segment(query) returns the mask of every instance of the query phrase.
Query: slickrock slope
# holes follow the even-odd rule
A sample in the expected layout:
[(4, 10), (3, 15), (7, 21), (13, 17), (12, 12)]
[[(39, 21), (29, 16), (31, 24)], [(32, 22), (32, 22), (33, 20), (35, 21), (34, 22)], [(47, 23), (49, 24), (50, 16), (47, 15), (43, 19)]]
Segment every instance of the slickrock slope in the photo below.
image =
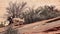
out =
[[(41, 21), (42, 22), (32, 23), (32, 24), (25, 25), (24, 27), (18, 28), (19, 32), (21, 32), (21, 33), (26, 33), (27, 32), (27, 33), (32, 33), (33, 32), (37, 33), (37, 32), (39, 33), (44, 31), (46, 31), (55, 27), (59, 27), (60, 26), (60, 20), (54, 21), (54, 19), (56, 19), (55, 17), (54, 19), (46, 20), (45, 21)], [(47, 22), (51, 20), (53, 20), (54, 22), (46, 23)], [(58, 19), (60, 19), (59, 17)], [(46, 23), (46, 24), (45, 24)]]
[[(55, 18), (51, 19), (38, 22), (37, 22), (30, 24), (25, 25), (21, 27), (20, 26), (17, 28), (15, 29), (17, 29), (19, 33), (24, 34), (48, 34), (51, 33), (49, 34), (58, 33), (60, 32), (60, 30), (54, 31), (49, 31), (51, 32), (47, 31), (49, 32), (43, 32), (48, 30), (51, 29), (55, 29), (55, 27), (60, 27), (60, 17)], [(2, 32), (4, 31), (9, 27), (2, 27), (4, 28), (0, 28), (0, 32), (4, 33)], [(12, 26), (15, 27), (17, 26)]]

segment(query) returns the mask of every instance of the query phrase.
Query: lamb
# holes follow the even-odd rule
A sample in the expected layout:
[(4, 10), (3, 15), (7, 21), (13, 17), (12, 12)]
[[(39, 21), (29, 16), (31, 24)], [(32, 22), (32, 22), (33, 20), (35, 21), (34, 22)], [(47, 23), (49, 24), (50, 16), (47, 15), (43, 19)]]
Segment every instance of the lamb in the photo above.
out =
[(17, 18), (13, 18), (12, 20), (15, 26), (16, 25), (23, 25), (24, 21), (24, 19)]

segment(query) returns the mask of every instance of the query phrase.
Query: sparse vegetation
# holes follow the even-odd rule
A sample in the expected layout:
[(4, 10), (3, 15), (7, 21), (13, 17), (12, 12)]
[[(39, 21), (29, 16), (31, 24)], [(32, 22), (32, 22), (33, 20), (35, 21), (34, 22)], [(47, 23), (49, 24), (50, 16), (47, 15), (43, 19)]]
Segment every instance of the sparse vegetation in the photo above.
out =
[(0, 24), (0, 28), (3, 27), (4, 27), (3, 24)]
[(9, 27), (5, 32), (4, 34), (18, 34), (18, 31), (14, 29), (11, 27)]
[(20, 18), (21, 16), (22, 11), (25, 9), (26, 2), (18, 3), (14, 2), (16, 3), (11, 3), (13, 2), (9, 3), (9, 7), (7, 7), (7, 10), (9, 11), (7, 11), (10, 17), (11, 16), (13, 18)]
[(32, 8), (29, 7), (28, 10), (24, 11), (25, 8), (26, 10), (25, 5), (27, 4), (23, 2), (22, 4), (18, 3), (19, 4), (16, 3), (11, 3), (13, 2), (9, 3), (9, 7), (6, 9), (9, 11), (7, 11), (9, 15), (10, 18), (12, 18), (8, 21), (11, 21), (11, 23), (13, 18), (24, 18), (26, 24), (27, 24), (38, 21), (45, 20), (53, 18), (60, 16), (60, 14), (59, 10), (55, 9), (55, 6), (50, 6), (46, 5), (42, 7), (41, 6), (36, 9)]
[[(59, 15), (60, 17), (60, 11), (57, 9), (55, 9), (55, 6), (48, 6), (48, 5), (37, 7), (35, 10), (32, 6), (32, 8), (28, 7), (26, 7), (26, 4), (28, 3), (24, 2), (20, 3), (14, 2), (15, 3), (11, 2), (9, 3), (9, 7), (7, 7), (7, 11), (8, 15), (7, 13), (8, 18), (7, 16), (7, 21), (3, 22), (0, 23), (0, 27), (3, 27), (11, 24), (14, 26), (19, 26), (20, 28), (20, 25), (28, 24), (32, 23), (39, 21), (46, 20), (58, 17)], [(4, 30), (4, 34), (18, 34), (18, 31), (11, 27), (9, 27), (5, 32)], [(45, 23), (47, 23), (54, 22), (52, 21), (60, 20), (60, 19), (54, 19), (56, 20), (52, 20)], [(52, 24), (54, 28), (54, 23), (52, 23), (48, 25), (49, 26)], [(37, 26), (41, 24), (38, 23), (39, 24)], [(59, 25), (57, 24), (56, 22), (57, 26)], [(28, 10), (25, 9), (27, 8)], [(34, 26), (33, 24), (31, 25)], [(45, 24), (44, 24), (43, 25), (47, 25)], [(49, 29), (48, 27), (47, 29)], [(14, 24), (12, 24), (12, 23), (13, 23)], [(39, 27), (40, 27), (41, 26), (39, 26)], [(28, 27), (27, 26), (27, 28), (28, 28)], [(23, 27), (23, 29), (24, 29), (24, 28)], [(46, 28), (45, 27), (45, 29), (46, 29)], [(42, 29), (41, 28), (41, 30), (42, 30)], [(46, 27), (47, 27), (47, 26), (46, 26)]]
[(12, 23), (12, 19), (15, 18), (22, 18), (22, 14), (21, 16), (23, 10), (27, 7), (25, 7), (26, 3), (26, 2), (19, 3), (15, 2), (15, 3), (10, 2), (9, 5), (9, 7), (7, 7), (8, 18), (7, 18), (10, 22), (11, 23)]
[(24, 16), (26, 23), (30, 23), (38, 21), (50, 19), (60, 16), (60, 12), (56, 9), (55, 10), (55, 6), (46, 6), (42, 7), (39, 7), (35, 10), (32, 8), (28, 10), (31, 11), (27, 13), (26, 11), (27, 14), (26, 15), (25, 18)]

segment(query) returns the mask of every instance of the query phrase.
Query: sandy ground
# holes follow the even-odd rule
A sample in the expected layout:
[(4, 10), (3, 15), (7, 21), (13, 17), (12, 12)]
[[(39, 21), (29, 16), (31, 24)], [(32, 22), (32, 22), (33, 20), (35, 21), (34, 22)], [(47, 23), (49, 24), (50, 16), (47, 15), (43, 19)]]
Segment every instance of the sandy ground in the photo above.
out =
[[(5, 20), (5, 18), (1, 18), (1, 17), (3, 17), (6, 12), (6, 7), (8, 7), (8, 4), (10, 1), (15, 2), (16, 1), (22, 2), (22, 1), (27, 2), (27, 4), (28, 6), (33, 7), (34, 6), (36, 9), (38, 6), (43, 6), (43, 5), (55, 5), (56, 6), (56, 8), (60, 9), (60, 0), (0, 0), (0, 21)], [(40, 32), (40, 31), (38, 31), (39, 30), (38, 28), (41, 28), (39, 27), (37, 28), (38, 30), (34, 31), (33, 30), (32, 27), (39, 25), (44, 24), (46, 21), (42, 21), (37, 23), (29, 24), (22, 27), (23, 28), (22, 30), (24, 30), (24, 28), (28, 28), (26, 31), (28, 30), (28, 32), (24, 32), (23, 34), (60, 34), (60, 30), (57, 30), (57, 31), (52, 31), (52, 32)], [(5, 31), (8, 27), (2, 27), (2, 28), (0, 28), (0, 32), (2, 32)], [(17, 27), (18, 30), (21, 29), (20, 26), (15, 26), (13, 28), (16, 28)], [(58, 21), (54, 23), (58, 23), (59, 22), (60, 23), (60, 21)], [(44, 27), (42, 29), (46, 28), (46, 27)], [(30, 31), (29, 29), (31, 29)], [(38, 31), (38, 32), (35, 31)], [(34, 25), (32, 26), (32, 25)], [(18, 28), (19, 27), (19, 28)], [(29, 28), (28, 27), (29, 27)], [(32, 31), (31, 30), (32, 30)], [(19, 32), (20, 32), (20, 31)], [(0, 34), (1, 34), (1, 33)]]
[[(12, 26), (13, 28), (16, 28), (20, 34), (21, 33), (21, 34), (60, 34), (60, 20), (55, 21), (48, 24), (47, 26), (46, 25), (45, 26), (41, 24), (45, 24), (47, 21), (49, 21), (49, 20), (44, 20), (44, 21), (36, 22), (37, 23), (27, 24), (27, 25), (21, 25), (21, 26)], [(7, 27), (2, 27), (2, 28), (0, 28), (0, 32), (2, 32), (6, 30), (10, 26), (7, 26)], [(50, 29), (55, 29), (54, 31), (47, 31), (47, 28), (49, 30), (49, 27)], [(59, 28), (54, 28), (55, 26), (58, 26)], [(45, 31), (45, 32), (42, 32)], [(51, 28), (51, 27), (53, 27)], [(55, 31), (55, 30), (57, 30)], [(50, 25), (51, 24), (51, 25)], [(1, 33), (0, 34), (1, 34)]]

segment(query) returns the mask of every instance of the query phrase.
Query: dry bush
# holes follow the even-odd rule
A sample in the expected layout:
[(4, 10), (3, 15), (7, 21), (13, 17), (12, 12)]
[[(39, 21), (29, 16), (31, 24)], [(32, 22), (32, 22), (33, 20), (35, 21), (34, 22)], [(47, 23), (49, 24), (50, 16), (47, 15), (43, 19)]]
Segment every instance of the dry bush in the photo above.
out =
[(26, 24), (31, 23), (33, 22), (32, 17), (34, 14), (35, 16), (34, 9), (30, 8), (28, 8), (29, 10), (25, 12), (23, 16), (24, 16), (24, 19)]
[(21, 18), (22, 20), (23, 16), (22, 14), (24, 10), (25, 8), (26, 10), (26, 2), (18, 3), (16, 2), (12, 3), (14, 2), (10, 2), (9, 5), (9, 7), (7, 7), (7, 14), (8, 12), (7, 16), (8, 16), (7, 20), (11, 22), (9, 23), (13, 23), (12, 19), (15, 18)]
[(3, 27), (5, 26), (2, 24), (0, 24), (0, 28)]
[(39, 13), (41, 17), (41, 14), (44, 18), (42, 19), (49, 19), (54, 18), (60, 16), (60, 12), (56, 9), (55, 10), (55, 6), (44, 6), (42, 10), (41, 9), (41, 13)]
[(19, 16), (23, 13), (22, 12), (26, 7), (25, 8), (26, 2), (19, 3), (15, 2), (16, 3), (10, 2), (9, 5), (9, 7), (7, 7), (7, 12), (9, 15), (10, 16), (13, 18), (20, 18), (22, 16)]
[(59, 10), (55, 9), (55, 6), (47, 6), (47, 5), (43, 7), (38, 7), (35, 11), (33, 8), (29, 8), (28, 12), (25, 12), (25, 17), (24, 15), (25, 21), (26, 23), (30, 23), (38, 21), (50, 19), (60, 16), (60, 14)]
[[(9, 7), (7, 7), (8, 12), (7, 10), (9, 16), (8, 19), (10, 22), (11, 23), (13, 18), (24, 18), (24, 20), (26, 24), (38, 21), (45, 20), (53, 18), (60, 16), (60, 11), (56, 9), (55, 10), (55, 6), (48, 6), (46, 5), (42, 7), (41, 6), (36, 9), (32, 8), (34, 7), (30, 8), (29, 6), (28, 10), (25, 11), (24, 9), (26, 9), (25, 5), (26, 7), (26, 2), (18, 3), (14, 2), (16, 3), (11, 3), (13, 2), (9, 3)], [(23, 11), (24, 11), (24, 12), (23, 13)]]
[(9, 27), (5, 32), (4, 34), (18, 34), (18, 31), (14, 29), (11, 27)]

